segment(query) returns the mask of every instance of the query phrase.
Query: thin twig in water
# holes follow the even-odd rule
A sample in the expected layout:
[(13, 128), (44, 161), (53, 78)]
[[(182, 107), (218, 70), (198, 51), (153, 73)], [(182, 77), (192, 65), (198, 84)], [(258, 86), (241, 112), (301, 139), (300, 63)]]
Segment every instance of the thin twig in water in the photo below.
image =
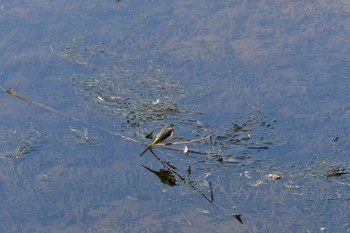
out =
[(9, 88), (5, 91), (8, 93), (25, 101), (37, 106), (46, 110), (54, 113), (69, 119), (76, 121), (78, 121), (79, 120), (69, 115), (63, 113), (59, 111), (47, 106), (33, 101), (23, 95), (11, 88)]
[[(146, 146), (147, 144), (126, 136), (97, 125), (92, 125), (62, 112), (37, 102), (33, 101), (20, 93), (11, 88), (7, 88), (6, 92), (27, 102), (31, 104), (35, 105), (43, 109), (61, 116), (74, 121), (78, 121), (82, 123), (91, 127), (97, 128), (104, 131), (126, 140), (128, 140)], [(153, 146), (156, 147), (163, 147), (167, 149), (181, 151), (185, 149), (168, 147), (170, 145), (176, 145), (187, 144), (202, 141), (212, 136), (205, 136), (205, 137), (198, 139), (183, 142), (163, 143), (157, 144)], [(206, 154), (205, 152), (193, 150), (188, 150), (188, 153)]]
[[(33, 101), (11, 88), (7, 88), (6, 92), (27, 102), (34, 105), (51, 112), (64, 117), (71, 120), (78, 121), (91, 127), (97, 128), (114, 135), (123, 139), (127, 140), (144, 145), (148, 145), (141, 142), (123, 135), (112, 131), (100, 126), (94, 125), (89, 124), (69, 115), (47, 106)], [(153, 152), (152, 148), (149, 148), (151, 152), (156, 159), (161, 162), (162, 165), (166, 167), (172, 172), (176, 175), (184, 182), (189, 184), (193, 189), (201, 194), (205, 199), (211, 203), (213, 202), (213, 194), (211, 182), (209, 184), (211, 196), (210, 198), (199, 190), (199, 189), (192, 184), (192, 181), (187, 180), (176, 171), (175, 168), (162, 160)], [(153, 146), (159, 146), (167, 148), (167, 149), (183, 151), (183, 149), (177, 148), (168, 147), (168, 145), (177, 145), (188, 144), (198, 142), (210, 138), (209, 153), (210, 154), (212, 143), (212, 137), (213, 136), (209, 135), (202, 138), (183, 142), (175, 142), (171, 143), (159, 144)], [(204, 152), (192, 150), (187, 152), (194, 153), (205, 154)]]

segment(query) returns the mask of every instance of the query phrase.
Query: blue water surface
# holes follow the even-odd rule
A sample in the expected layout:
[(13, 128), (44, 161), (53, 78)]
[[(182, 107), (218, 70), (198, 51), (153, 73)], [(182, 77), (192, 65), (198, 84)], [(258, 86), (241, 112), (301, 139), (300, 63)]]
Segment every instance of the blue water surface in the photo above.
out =
[[(0, 1), (0, 55), (1, 59), (0, 72), (0, 195), (2, 202), (0, 209), (0, 232), (346, 232), (350, 230), (348, 217), (350, 212), (349, 150), (350, 114), (350, 58), (350, 5), (345, 1), (315, 1), (311, 2), (289, 1), (276, 2), (256, 1), (145, 1), (141, 0), (67, 1), (15, 1)], [(168, 122), (175, 123), (175, 142), (198, 139), (207, 135), (213, 135), (213, 147), (209, 155), (209, 140), (187, 145), (188, 149), (203, 153), (189, 153), (161, 148), (153, 148), (156, 154), (177, 169), (175, 186), (167, 184), (154, 174), (168, 170), (149, 152), (142, 157), (138, 156), (150, 141), (144, 136), (152, 131), (156, 132)], [(9, 87), (27, 97), (21, 99), (6, 92)], [(210, 198), (212, 189), (214, 202), (210, 203), (205, 197)]]

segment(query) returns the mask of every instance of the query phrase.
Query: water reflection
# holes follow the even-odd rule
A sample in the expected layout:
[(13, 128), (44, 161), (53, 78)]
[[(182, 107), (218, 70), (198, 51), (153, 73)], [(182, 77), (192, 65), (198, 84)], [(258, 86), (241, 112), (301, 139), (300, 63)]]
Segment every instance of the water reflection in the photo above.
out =
[[(174, 2), (112, 1), (43, 2), (30, 3), (21, 1), (4, 2), (0, 4), (1, 39), (0, 102), (1, 127), (0, 140), (2, 158), (0, 162), (0, 193), (2, 200), (0, 228), (2, 232), (46, 231), (83, 232), (141, 232), (203, 231), (222, 232), (290, 232), (327, 230), (333, 232), (341, 232), (350, 229), (346, 208), (349, 197), (348, 155), (349, 123), (348, 67), (349, 7), (345, 1), (307, 3), (292, 1), (279, 2), (199, 1)], [(122, 140), (119, 135), (145, 142), (142, 134), (168, 121), (176, 123), (178, 140), (194, 139), (213, 134), (213, 153), (209, 155), (159, 149), (155, 153), (196, 185), (199, 190), (208, 194), (209, 183), (215, 195), (214, 203), (207, 202), (185, 182), (174, 182), (173, 177), (166, 169), (153, 169), (160, 164), (149, 153), (141, 159), (136, 155), (143, 147), (130, 140)], [(76, 121), (52, 114), (4, 93), (10, 87), (37, 102), (73, 117)], [(207, 142), (189, 146), (188, 150), (207, 150)], [(154, 173), (162, 182), (154, 182)]]

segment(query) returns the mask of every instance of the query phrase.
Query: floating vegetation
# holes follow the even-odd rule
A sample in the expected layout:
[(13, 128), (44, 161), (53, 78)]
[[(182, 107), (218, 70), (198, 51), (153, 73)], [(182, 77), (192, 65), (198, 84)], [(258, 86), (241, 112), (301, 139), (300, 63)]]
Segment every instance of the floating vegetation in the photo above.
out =
[[(350, 172), (346, 170), (346, 168), (341, 165), (336, 165), (329, 163), (322, 159), (318, 157), (316, 157), (316, 162), (326, 171), (322, 172), (321, 176), (325, 177), (326, 179), (330, 177), (339, 177), (345, 175), (350, 174)], [(318, 176), (320, 175), (319, 172), (314, 171), (316, 172), (314, 173)]]
[(78, 142), (82, 144), (91, 145), (100, 145), (99, 141), (98, 140), (94, 138), (90, 138), (89, 136), (89, 132), (87, 128), (83, 128), (83, 130), (78, 129), (71, 127), (69, 127), (71, 132), (73, 132), (75, 135)]
[[(129, 54), (119, 51), (112, 45), (96, 43), (87, 40), (88, 35), (84, 33), (76, 38), (71, 44), (67, 44), (58, 55), (70, 62), (84, 67), (82, 72), (74, 74), (71, 79), (75, 94), (81, 97), (87, 110), (93, 112), (97, 111), (101, 114), (117, 122), (121, 122), (130, 126), (138, 126), (148, 122), (177, 118), (189, 112), (188, 108), (184, 107), (179, 108), (179, 101), (188, 95), (188, 90), (184, 87), (172, 77), (174, 71), (161, 67), (151, 60)], [(123, 37), (121, 31), (116, 37)]]
[(142, 123), (168, 119), (171, 118), (176, 118), (182, 114), (185, 114), (186, 110), (178, 107), (178, 101), (182, 98), (186, 96), (187, 91), (178, 83), (161, 75), (146, 77), (140, 74), (133, 72), (129, 72), (121, 71), (120, 73), (107, 75), (103, 74), (99, 76), (81, 75), (76, 75), (72, 77), (72, 81), (75, 93), (85, 101), (90, 111), (95, 111), (96, 106), (100, 113), (109, 117), (119, 119), (123, 122), (133, 125), (138, 125)]
[[(175, 175), (183, 182), (191, 187), (195, 191), (197, 192), (209, 202), (213, 202), (214, 201), (212, 185), (207, 179), (211, 174), (210, 170), (203, 170), (202, 175), (195, 175), (194, 177), (192, 166), (191, 169), (187, 169), (187, 174), (196, 178), (186, 177), (182, 176), (173, 165), (159, 158), (150, 147), (150, 151), (153, 155), (166, 169), (162, 169), (158, 171), (153, 170), (146, 167), (144, 168), (157, 175), (162, 182), (170, 186), (174, 186), (176, 183)], [(165, 146), (169, 149), (184, 151), (185, 149), (168, 147), (170, 145), (182, 145), (191, 144), (209, 139), (209, 149), (206, 151), (191, 150), (187, 148), (186, 153), (208, 154), (208, 158), (210, 158), (212, 154), (212, 135), (208, 135), (201, 138), (176, 142), (168, 143), (158, 146)], [(8, 89), (8, 93), (13, 95), (21, 99), (46, 110), (75, 121), (79, 121), (79, 120), (47, 106), (31, 100), (23, 95), (12, 89)], [(83, 143), (94, 144), (94, 141), (90, 141), (89, 132), (86, 128), (82, 130), (71, 128), (71, 131), (75, 133), (79, 139), (81, 139)], [(101, 126), (93, 126), (126, 140), (142, 144), (142, 143), (136, 140), (118, 133), (109, 130)], [(234, 126), (228, 130), (233, 131), (248, 132), (248, 127), (244, 127), (236, 125), (232, 125)], [(257, 124), (260, 121), (252, 120), (252, 118), (248, 120), (249, 126)], [(196, 124), (198, 128), (202, 128), (203, 124), (198, 121), (189, 121)], [(97, 100), (102, 101), (107, 99), (97, 95)], [(215, 160), (222, 158), (219, 154), (218, 156), (214, 156)], [(204, 164), (209, 164), (205, 161), (209, 159), (204, 158), (203, 160)], [(94, 85), (90, 85), (88, 86), (95, 87)], [(251, 136), (247, 137), (252, 140)], [(223, 159), (220, 163), (224, 163)]]
[(2, 146), (3, 144), (2, 150), (4, 150), (0, 152), (0, 157), (12, 158), (16, 158), (21, 157), (35, 150), (35, 146), (47, 133), (38, 131), (36, 127), (32, 126), (26, 131), (21, 132), (22, 129), (6, 129), (8, 130), (1, 129), (2, 133), (0, 135), (0, 141)]
[(349, 174), (349, 172), (346, 172), (344, 168), (336, 168), (328, 170), (327, 169), (325, 176), (326, 178), (330, 177), (334, 177), (341, 176), (347, 174)]
[[(206, 188), (210, 190), (210, 196), (207, 195), (194, 185), (192, 181), (185, 178), (180, 174), (176, 171), (176, 167), (172, 165), (168, 162), (161, 160), (153, 151), (151, 147), (149, 149), (153, 155), (167, 170), (162, 169), (159, 171), (152, 170), (146, 167), (145, 168), (158, 176), (162, 182), (172, 186), (176, 185), (176, 180), (175, 175), (182, 181), (190, 186), (194, 190), (200, 193), (207, 201), (212, 202), (214, 201), (213, 196), (213, 192), (211, 182), (206, 181), (205, 178), (211, 174), (207, 172), (202, 181), (201, 186)], [(8, 93), (34, 105), (51, 112), (61, 116), (75, 121), (79, 121), (79, 120), (68, 115), (55, 109), (49, 107), (43, 104), (38, 103), (30, 99), (18, 92), (13, 89), (9, 88), (7, 91)], [(212, 144), (212, 138), (211, 134), (201, 138), (188, 141), (179, 142), (167, 143), (163, 145), (159, 144), (153, 145), (156, 146), (160, 145), (165, 146), (173, 144), (178, 145), (194, 143), (209, 139), (209, 149), (206, 153), (211, 154)], [(71, 128), (72, 133), (73, 132), (86, 143), (91, 143), (88, 134), (89, 134), (87, 129), (84, 129), (83, 131)], [(104, 131), (112, 134), (119, 137), (133, 142), (140, 143), (136, 140), (115, 132), (109, 130), (103, 127), (99, 126), (94, 126)], [(186, 149), (186, 152), (196, 153), (203, 154), (204, 152)], [(173, 149), (182, 151), (182, 149), (176, 148), (171, 148)]]
[[(130, 130), (130, 126), (140, 129), (145, 128), (152, 129), (157, 127), (160, 122), (181, 120), (188, 128), (183, 127), (184, 132), (201, 137), (205, 134), (212, 134), (212, 127), (200, 122), (195, 118), (185, 119), (191, 115), (198, 115), (202, 113), (193, 112), (194, 107), (181, 104), (181, 100), (187, 97), (194, 97), (198, 90), (189, 90), (174, 79), (173, 74), (177, 73), (172, 66), (163, 67), (142, 54), (135, 54), (130, 51), (124, 51), (117, 47), (113, 47), (114, 43), (103, 43), (96, 41), (87, 34), (83, 33), (64, 48), (60, 54), (63, 58), (75, 64), (84, 66), (83, 72), (74, 74), (71, 78), (72, 84), (75, 94), (81, 98), (87, 111), (100, 114), (112, 121), (120, 128), (125, 128), (133, 135), (143, 133)], [(274, 126), (276, 119), (269, 119), (268, 115), (262, 111), (262, 105), (251, 106), (252, 113), (241, 122), (232, 122), (230, 126), (219, 127), (218, 132), (214, 132), (214, 140), (218, 154), (232, 155), (233, 146), (240, 146), (242, 150), (247, 149), (263, 150), (280, 140), (281, 136)], [(115, 38), (123, 37), (122, 33), (117, 33)], [(188, 154), (189, 147), (183, 151)]]
[(232, 123), (230, 127), (216, 137), (217, 142), (220, 146), (220, 150), (226, 150), (231, 149), (231, 145), (243, 146), (244, 148), (261, 150), (270, 148), (268, 146), (276, 143), (280, 143), (280, 136), (279, 132), (275, 129), (274, 124), (276, 123), (276, 119), (269, 120), (267, 115), (262, 112), (260, 108), (254, 111), (251, 115), (245, 122), (241, 123)]

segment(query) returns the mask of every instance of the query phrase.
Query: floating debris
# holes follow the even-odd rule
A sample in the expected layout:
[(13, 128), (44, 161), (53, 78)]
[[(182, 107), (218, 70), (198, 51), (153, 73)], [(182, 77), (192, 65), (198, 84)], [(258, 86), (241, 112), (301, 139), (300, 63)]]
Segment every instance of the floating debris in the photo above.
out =
[(186, 145), (183, 151), (184, 154), (188, 154), (189, 152), (189, 150), (187, 146)]
[(152, 101), (152, 104), (155, 105), (160, 103), (160, 100), (158, 98), (156, 101)]
[(341, 176), (345, 174), (349, 174), (349, 172), (345, 172), (345, 169), (343, 168), (334, 168), (336, 169), (331, 169), (326, 171), (326, 175), (325, 176), (326, 178), (331, 177), (336, 177)]
[(207, 214), (211, 213), (207, 210), (203, 210), (205, 209), (201, 210), (198, 210), (199, 213)]
[[(5, 142), (10, 145), (15, 144), (19, 144), (16, 148), (12, 149), (9, 149), (5, 148), (5, 151), (1, 151), (0, 153), (0, 157), (15, 158), (17, 158), (25, 155), (28, 154), (35, 149), (35, 145), (46, 135), (46, 132), (42, 132), (38, 131), (36, 127), (30, 127), (28, 131), (26, 132), (19, 132), (18, 130), (14, 130), (10, 131), (10, 135), (5, 137), (3, 141), (0, 137), (0, 141)], [(18, 137), (23, 139), (19, 141)]]
[(83, 128), (82, 130), (77, 129), (70, 126), (70, 131), (74, 133), (76, 137), (78, 142), (82, 144), (90, 145), (94, 146), (102, 144), (96, 139), (92, 138), (89, 137), (89, 132), (87, 128)]
[(282, 178), (282, 177), (279, 173), (275, 172), (273, 173), (267, 174), (265, 177), (269, 179), (272, 179), (277, 180)]

